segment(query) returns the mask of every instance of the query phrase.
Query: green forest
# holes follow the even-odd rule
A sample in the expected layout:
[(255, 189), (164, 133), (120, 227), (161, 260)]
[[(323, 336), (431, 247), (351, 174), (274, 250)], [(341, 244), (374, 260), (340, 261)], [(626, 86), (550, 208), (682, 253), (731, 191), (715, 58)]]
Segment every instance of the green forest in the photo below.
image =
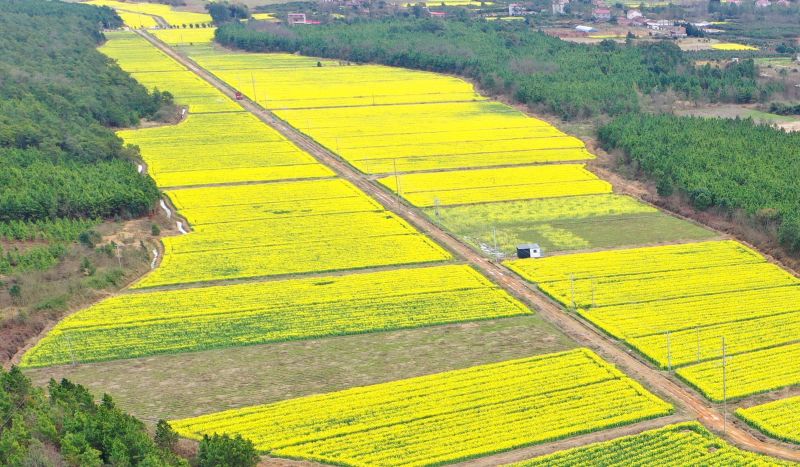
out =
[(152, 437), (145, 423), (119, 409), (110, 396), (104, 395), (100, 403), (96, 403), (92, 394), (84, 387), (65, 380), (58, 382), (51, 379), (46, 389), (36, 387), (18, 368), (14, 367), (9, 371), (0, 370), (0, 465), (12, 467), (49, 466), (100, 467), (104, 465), (154, 467), (181, 466), (218, 467), (223, 466), (254, 467), (259, 458), (252, 443), (242, 438), (223, 435), (206, 436), (199, 444), (196, 455), (181, 452), (178, 445), (178, 434), (164, 421), (157, 421)]
[(566, 119), (592, 117), (600, 114), (617, 115), (640, 110), (642, 105), (639, 93), (651, 94), (672, 89), (690, 99), (741, 103), (765, 100), (779, 88), (772, 86), (759, 86), (757, 68), (751, 60), (743, 60), (721, 68), (708, 65), (696, 68), (674, 43), (662, 42), (634, 45), (604, 41), (598, 46), (570, 43), (534, 30), (527, 24), (467, 20), (454, 21), (394, 17), (375, 21), (355, 21), (349, 24), (339, 22), (307, 28), (290, 28), (278, 25), (252, 27), (236, 23), (223, 26), (216, 31), (216, 40), (222, 44), (252, 51), (282, 51), (362, 62), (368, 62), (463, 75), (475, 80), (487, 92), (507, 95), (522, 103), (537, 107)]
[(103, 40), (102, 27), (120, 27), (121, 21), (112, 9), (41, 0), (7, 0), (0, 3), (0, 100), (0, 157), (4, 170), (0, 171), (0, 222), (138, 216), (148, 212), (158, 198), (158, 191), (151, 178), (139, 174), (129, 159), (138, 155), (134, 149), (124, 147), (111, 128), (136, 125), (142, 117), (153, 117), (172, 99), (168, 93), (149, 92), (95, 49)]
[(758, 125), (747, 119), (712, 119), (666, 115), (629, 114), (616, 119), (599, 130), (600, 140), (607, 150), (623, 150), (629, 164), (655, 180), (659, 193), (666, 196), (676, 190), (688, 196), (695, 208), (702, 210), (714, 207), (730, 214), (740, 210), (765, 226), (777, 225), (779, 239), (790, 251), (800, 252), (800, 160), (797, 155), (800, 144), (800, 134), (787, 132), (764, 125)]

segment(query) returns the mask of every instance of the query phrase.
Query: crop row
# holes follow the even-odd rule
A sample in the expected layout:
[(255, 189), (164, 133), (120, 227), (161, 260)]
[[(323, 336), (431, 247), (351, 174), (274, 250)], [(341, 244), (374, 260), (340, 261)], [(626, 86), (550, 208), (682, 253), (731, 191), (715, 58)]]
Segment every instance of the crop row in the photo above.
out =
[(672, 407), (658, 399), (585, 348), (572, 351), (499, 363), (286, 401), (269, 405), (228, 411), (171, 423), (182, 435), (194, 438), (213, 432), (238, 433), (252, 440), (260, 450), (276, 455), (348, 465), (435, 465), (628, 423), (669, 413)]
[(439, 205), (469, 204), (524, 199), (532, 199), (610, 193), (612, 186), (585, 169), (583, 165), (573, 164), (557, 164), (550, 165), (440, 172), (405, 174), (398, 176), (388, 176), (378, 181), (394, 192), (399, 191), (404, 198), (414, 205), (424, 207)]
[(800, 397), (790, 397), (790, 398), (779, 400), (748, 408), (743, 408), (737, 409), (736, 414), (752, 426), (775, 438), (800, 445), (800, 424), (798, 421), (798, 414), (800, 414)]
[(562, 451), (515, 464), (514, 467), (538, 467), (547, 466), (582, 467), (588, 465), (600, 465), (608, 467), (627, 467), (633, 465), (656, 465), (664, 467), (682, 467), (692, 465), (719, 466), (745, 465), (758, 466), (779, 466), (792, 464), (772, 458), (740, 449), (730, 445), (714, 435), (697, 422), (686, 422), (615, 439)]

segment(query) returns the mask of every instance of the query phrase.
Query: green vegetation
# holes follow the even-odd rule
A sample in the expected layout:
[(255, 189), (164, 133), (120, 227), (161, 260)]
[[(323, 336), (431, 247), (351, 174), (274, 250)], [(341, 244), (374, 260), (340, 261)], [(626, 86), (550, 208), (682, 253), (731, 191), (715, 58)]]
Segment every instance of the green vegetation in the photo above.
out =
[(594, 195), (573, 197), (431, 208), (425, 210), (430, 218), (463, 240), (490, 256), (496, 254), (495, 247), (506, 256), (514, 256), (516, 245), (533, 242), (540, 244), (545, 252), (640, 245), (665, 242), (708, 239), (713, 233), (696, 225), (665, 214), (625, 196), (613, 195)]
[(637, 46), (619, 45), (612, 41), (604, 41), (598, 46), (581, 45), (563, 41), (532, 30), (524, 23), (461, 21), (441, 21), (394, 17), (385, 20), (327, 24), (312, 28), (289, 28), (279, 25), (259, 25), (257, 29), (239, 24), (227, 24), (216, 31), (216, 40), (223, 44), (253, 51), (281, 51), (363, 62), (370, 62), (463, 75), (473, 79), (489, 92), (506, 94), (525, 104), (538, 106), (567, 119), (603, 114), (617, 115), (640, 109), (638, 92), (656, 93), (672, 89), (692, 99), (706, 99), (712, 101), (751, 102), (767, 98), (776, 88), (757, 86), (757, 69), (751, 59), (729, 64), (722, 68), (709, 66), (695, 67), (674, 44), (663, 42)]
[(226, 434), (223, 435), (215, 434), (211, 436), (205, 435), (199, 445), (198, 463), (199, 467), (253, 467), (257, 465), (260, 458), (252, 442), (243, 438), (239, 435), (232, 437)]
[(105, 465), (126, 466), (188, 466), (188, 462), (178, 457), (167, 448), (159, 447), (149, 436), (143, 423), (118, 409), (109, 395), (104, 395), (100, 404), (96, 404), (91, 394), (82, 386), (63, 380), (59, 383), (50, 380), (47, 391), (33, 386), (30, 380), (15, 367), (8, 372), (0, 369), (0, 421), (4, 422), (0, 427), (0, 464), (7, 466), (35, 466), (62, 465), (92, 467)]
[[(104, 39), (100, 28), (121, 26), (121, 22), (112, 9), (40, 0), (12, 0), (0, 3), (0, 122), (0, 157), (3, 161), (3, 169), (0, 173), (0, 222), (53, 220), (61, 218), (91, 218), (140, 215), (149, 211), (157, 198), (158, 192), (152, 180), (137, 173), (136, 168), (128, 159), (137, 155), (135, 150), (123, 147), (123, 143), (109, 127), (133, 126), (143, 117), (154, 117), (171, 96), (157, 92), (150, 93), (94, 48)], [(1, 233), (13, 228), (0, 226)]]
[(800, 171), (797, 150), (800, 145), (800, 134), (786, 132), (764, 125), (758, 125), (749, 120), (729, 119), (710, 119), (664, 115), (629, 115), (618, 118), (599, 130), (600, 140), (607, 149), (621, 149), (632, 166), (655, 180), (660, 194), (668, 196), (676, 189), (687, 196), (696, 209), (703, 210), (714, 207), (728, 214), (743, 211), (768, 231), (775, 228), (782, 244), (794, 253), (800, 251), (800, 187), (797, 182)]

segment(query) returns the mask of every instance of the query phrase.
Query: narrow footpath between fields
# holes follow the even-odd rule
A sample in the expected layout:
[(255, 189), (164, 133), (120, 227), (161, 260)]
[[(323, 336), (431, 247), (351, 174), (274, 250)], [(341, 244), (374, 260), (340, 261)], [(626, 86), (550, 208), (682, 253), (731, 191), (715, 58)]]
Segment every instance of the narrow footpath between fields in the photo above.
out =
[[(767, 455), (794, 461), (800, 461), (800, 451), (785, 446), (772, 441), (762, 441), (749, 432), (734, 425), (730, 419), (724, 426), (723, 414), (699, 395), (672, 380), (664, 373), (653, 368), (628, 350), (574, 316), (565, 311), (551, 299), (536, 291), (525, 281), (500, 264), (488, 260), (454, 237), (437, 226), (415, 208), (410, 207), (370, 181), (368, 176), (359, 172), (338, 157), (251, 100), (245, 98), (238, 101), (242, 107), (279, 132), (284, 136), (381, 204), (385, 209), (398, 215), (435, 241), (482, 272), (490, 279), (526, 303), (580, 344), (587, 346), (609, 361), (615, 364), (629, 376), (638, 380), (659, 393), (681, 404), (688, 413), (708, 428), (739, 447)], [(234, 100), (236, 91), (218, 78), (192, 61), (145, 32), (135, 31), (155, 46), (222, 92)]]

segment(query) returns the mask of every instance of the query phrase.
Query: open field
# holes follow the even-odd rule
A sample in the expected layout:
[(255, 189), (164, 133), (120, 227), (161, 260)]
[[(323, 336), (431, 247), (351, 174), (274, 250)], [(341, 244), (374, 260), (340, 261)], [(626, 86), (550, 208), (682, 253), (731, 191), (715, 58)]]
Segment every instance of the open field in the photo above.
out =
[(49, 378), (61, 379), (65, 377), (85, 385), (98, 395), (111, 391), (116, 402), (127, 410), (152, 422), (160, 418), (183, 418), (235, 408), (384, 382), (573, 348), (575, 344), (538, 315), (533, 314), (510, 318), (392, 331), (210, 350), (70, 366), (66, 365), (24, 370), (40, 384), (46, 384)]
[(610, 334), (623, 340), (663, 368), (687, 365), (676, 372), (714, 401), (722, 399), (722, 338), (726, 339), (728, 359), (728, 398), (738, 398), (800, 383), (800, 367), (795, 368), (798, 328), (796, 311), (800, 289), (798, 280), (786, 271), (768, 262), (756, 252), (733, 241), (723, 241), (560, 256), (531, 261), (521, 260), (508, 262), (510, 267), (537, 284), (540, 289), (565, 305), (576, 308), (580, 314)]
[(580, 164), (556, 164), (546, 165), (474, 170), (405, 174), (401, 176), (388, 176), (378, 180), (392, 192), (397, 192), (414, 206), (424, 207), (480, 203), (526, 199), (533, 199), (610, 193), (612, 189), (610, 184), (600, 179)]
[(629, 197), (610, 194), (606, 195), (593, 195), (455, 206), (445, 206), (425, 209), (426, 214), (435, 222), (476, 248), (496, 254), (495, 241), (498, 249), (504, 256), (513, 256), (517, 245), (536, 241), (547, 253), (578, 249), (606, 248), (676, 241), (700, 240), (714, 237), (714, 233), (695, 225), (664, 214), (654, 208), (636, 201)]
[(514, 464), (514, 467), (565, 466), (584, 466), (588, 464), (625, 467), (632, 465), (657, 465), (667, 467), (683, 467), (689, 465), (754, 465), (769, 466), (792, 465), (772, 458), (742, 450), (730, 445), (713, 434), (697, 422), (686, 422), (609, 441), (572, 449)]
[[(112, 0), (91, 0), (85, 3), (98, 6), (107, 6), (123, 12), (147, 14), (162, 17), (170, 26), (177, 27), (186, 27), (189, 25), (201, 25), (210, 24), (212, 20), (211, 16), (205, 13), (198, 13), (178, 10), (168, 5), (156, 3), (151, 3), (123, 2)], [(127, 24), (132, 27), (136, 27), (130, 24)]]
[(748, 408), (741, 408), (736, 411), (737, 416), (738, 416), (752, 426), (775, 438), (794, 443), (800, 444), (800, 423), (798, 423), (798, 414), (800, 414), (800, 397), (794, 397)]
[(350, 184), (339, 179), (320, 180), (173, 190), (168, 192), (176, 207), (197, 230), (174, 242), (165, 241), (166, 256), (159, 267), (134, 286), (138, 288), (236, 278), (273, 276), (315, 272), (326, 272), (371, 267), (444, 261), (451, 258), (450, 254), (422, 235), (394, 214), (383, 212), (380, 206)]
[(505, 317), (530, 313), (528, 309), (467, 266), (442, 266), (337, 276), (122, 295), (107, 300), (73, 315), (63, 321), (25, 355), (22, 366), (41, 366), (137, 357), (270, 342), (303, 339)]
[(275, 455), (353, 465), (430, 465), (478, 456), (668, 414), (673, 409), (586, 349), (577, 349), (566, 353), (550, 354), (314, 396), (171, 422), (180, 434), (194, 438), (213, 432), (240, 433), (253, 441), (259, 450)]

